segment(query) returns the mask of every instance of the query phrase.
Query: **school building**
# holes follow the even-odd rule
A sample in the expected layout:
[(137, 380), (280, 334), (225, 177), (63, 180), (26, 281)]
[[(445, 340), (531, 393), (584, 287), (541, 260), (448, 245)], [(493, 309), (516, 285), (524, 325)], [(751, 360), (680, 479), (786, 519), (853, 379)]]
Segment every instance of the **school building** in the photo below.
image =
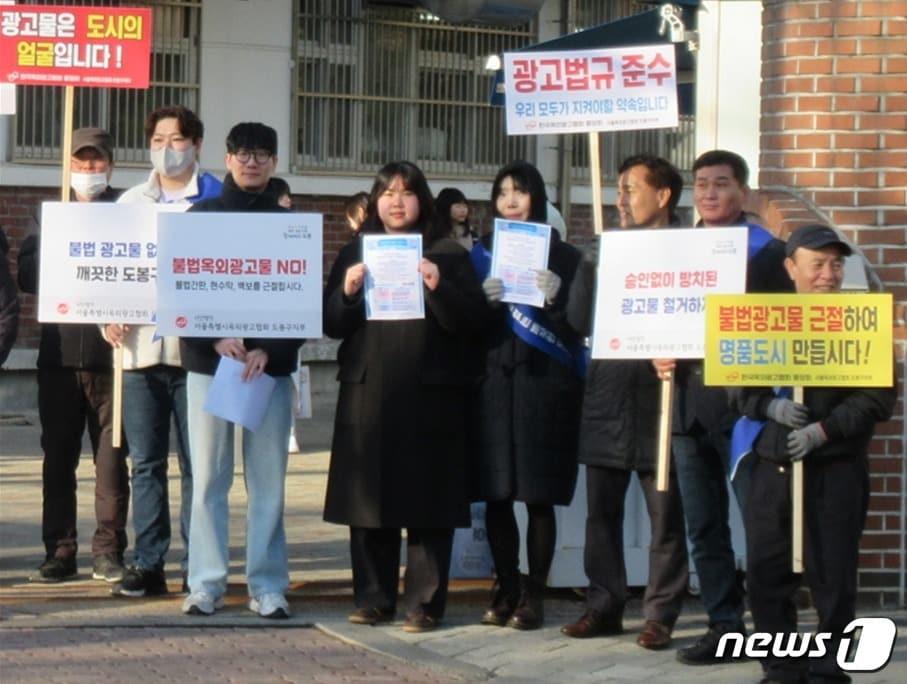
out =
[[(146, 179), (150, 164), (141, 125), (147, 112), (160, 105), (180, 103), (197, 110), (207, 127), (201, 160), (202, 168), (222, 176), (225, 134), (236, 121), (262, 121), (277, 129), (280, 142), (278, 173), (290, 182), (297, 209), (325, 214), (325, 273), (347, 236), (342, 209), (346, 196), (369, 188), (375, 171), (386, 161), (409, 158), (425, 170), (434, 191), (453, 185), (465, 192), (481, 225), (487, 220), (491, 180), (499, 167), (517, 157), (535, 162), (547, 180), (549, 195), (567, 219), (569, 240), (586, 249), (593, 245), (588, 143), (583, 135), (506, 137), (503, 109), (490, 103), (495, 75), (491, 58), (580, 30), (601, 27), (589, 40), (604, 48), (615, 34), (631, 35), (643, 42), (674, 42), (677, 48), (681, 117), (675, 129), (601, 134), (601, 152), (606, 226), (614, 224), (614, 180), (620, 160), (632, 153), (649, 152), (665, 156), (687, 174), (697, 153), (714, 148), (734, 149), (748, 160), (754, 192), (751, 207), (779, 237), (805, 222), (822, 221), (839, 229), (861, 252), (872, 269), (870, 287), (894, 293), (897, 370), (901, 391), (895, 419), (880, 427), (871, 448), (872, 496), (861, 558), (860, 589), (904, 606), (907, 589), (907, 418), (903, 399), (907, 304), (907, 0), (674, 0), (516, 0), (512, 2), (323, 0), (76, 0), (71, 5), (144, 6), (153, 8), (152, 85), (147, 91), (82, 88), (76, 92), (75, 125), (107, 127), (117, 142), (113, 186), (123, 189)], [(17, 87), (14, 114), (0, 116), (0, 222), (10, 242), (13, 269), (21, 240), (38, 229), (39, 203), (59, 198), (62, 91), (58, 87)], [(17, 345), (0, 376), (0, 414), (33, 408), (36, 402), (33, 374), (39, 332), (33, 296), (20, 295), (24, 315)], [(328, 342), (303, 347), (311, 362), (330, 364), (335, 347)], [(22, 5), (64, 4), (47, 0), (23, 0)], [(681, 202), (691, 216), (689, 192)]]

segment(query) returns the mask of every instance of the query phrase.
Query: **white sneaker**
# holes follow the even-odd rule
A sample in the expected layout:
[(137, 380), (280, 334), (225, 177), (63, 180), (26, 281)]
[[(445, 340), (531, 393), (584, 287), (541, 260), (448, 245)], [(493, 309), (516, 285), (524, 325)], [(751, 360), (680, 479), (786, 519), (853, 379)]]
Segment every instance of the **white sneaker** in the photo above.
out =
[(283, 594), (277, 593), (265, 593), (258, 597), (251, 597), (249, 605), (250, 610), (264, 618), (275, 619), (286, 619), (290, 617), (290, 612), (288, 603)]
[(184, 601), (182, 607), (182, 612), (189, 615), (200, 615), (209, 616), (214, 614), (216, 610), (222, 608), (224, 604), (223, 596), (214, 597), (206, 592), (199, 591), (190, 593)]
[(290, 431), (288, 446), (288, 453), (300, 453), (300, 449), (296, 437), (295, 428)]

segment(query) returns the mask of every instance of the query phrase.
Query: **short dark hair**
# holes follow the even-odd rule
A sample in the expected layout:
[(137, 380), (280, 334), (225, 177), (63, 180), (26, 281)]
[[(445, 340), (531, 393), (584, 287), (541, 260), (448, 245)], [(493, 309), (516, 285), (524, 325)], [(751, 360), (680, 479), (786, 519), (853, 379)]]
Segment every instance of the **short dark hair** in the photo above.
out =
[(363, 191), (361, 191), (351, 196), (344, 205), (345, 216), (349, 219), (353, 220), (358, 219), (358, 214), (359, 210), (367, 210), (369, 199), (369, 194)]
[(700, 168), (721, 165), (728, 165), (731, 169), (735, 179), (741, 186), (746, 186), (748, 181), (748, 167), (743, 157), (733, 152), (726, 150), (713, 150), (701, 154), (694, 162), (692, 169), (694, 175)]
[(289, 184), (285, 179), (278, 177), (271, 177), (269, 183), (270, 189), (277, 198), (279, 198), (285, 195), (291, 196), (292, 194)]
[(547, 222), (547, 196), (544, 181), (538, 169), (527, 161), (518, 160), (510, 163), (500, 169), (494, 180), (491, 195), (491, 200), (494, 216), (499, 217), (496, 200), (501, 193), (501, 184), (509, 176), (516, 188), (530, 195), (530, 212), (529, 221), (543, 223)]
[(228, 153), (233, 154), (241, 149), (253, 150), (258, 149), (264, 149), (276, 156), (278, 150), (277, 139), (277, 133), (275, 129), (265, 124), (257, 122), (244, 122), (236, 124), (232, 127), (226, 139), (226, 146)]
[(193, 111), (181, 105), (168, 105), (156, 109), (147, 115), (144, 127), (146, 141), (150, 141), (153, 136), (157, 124), (161, 119), (173, 118), (177, 120), (180, 133), (185, 137), (191, 139), (193, 143), (198, 143), (204, 136), (204, 127), (202, 122)]
[(683, 188), (683, 179), (680, 173), (670, 162), (663, 158), (648, 154), (640, 154), (631, 156), (625, 159), (618, 169), (618, 173), (622, 174), (635, 166), (644, 166), (647, 170), (647, 183), (657, 189), (668, 188), (671, 192), (668, 204), (669, 215), (672, 222), (678, 219), (676, 211)]
[(435, 227), (435, 218), (433, 197), (424, 174), (419, 167), (408, 161), (397, 161), (386, 164), (378, 171), (369, 195), (366, 217), (360, 232), (382, 232), (384, 228), (377, 213), (377, 203), (382, 194), (390, 187), (396, 177), (401, 178), (404, 188), (415, 193), (419, 203), (419, 216), (415, 227), (422, 235), (426, 247), (430, 246), (439, 236)]

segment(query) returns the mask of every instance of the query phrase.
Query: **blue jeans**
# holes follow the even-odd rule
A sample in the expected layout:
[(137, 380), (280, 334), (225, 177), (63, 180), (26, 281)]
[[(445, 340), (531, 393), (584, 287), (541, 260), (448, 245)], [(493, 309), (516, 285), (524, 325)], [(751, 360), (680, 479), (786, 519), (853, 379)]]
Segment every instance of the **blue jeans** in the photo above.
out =
[(672, 439), (673, 456), (691, 548), (691, 555), (699, 580), (703, 605), (709, 617), (710, 626), (721, 624), (739, 625), (742, 621), (743, 609), (743, 598), (737, 582), (735, 558), (728, 521), (728, 497), (726, 476), (728, 444), (726, 438), (703, 433), (696, 435), (674, 435)]
[[(188, 372), (187, 389), (193, 481), (193, 503), (189, 541), (189, 587), (191, 592), (203, 591), (215, 597), (223, 595), (227, 589), (229, 555), (229, 518), (228, 495), (233, 482), (234, 462), (234, 424), (207, 413), (203, 407), (213, 376)], [(283, 517), (291, 410), (292, 379), (278, 376), (262, 425), (254, 432), (243, 430), (243, 458), (247, 505), (246, 572), (249, 594), (256, 597), (266, 593), (284, 593), (289, 585), (288, 561)]]
[(140, 568), (151, 570), (163, 568), (171, 539), (171, 529), (167, 474), (169, 453), (171, 413), (175, 420), (181, 491), (180, 532), (185, 550), (180, 564), (186, 568), (192, 496), (192, 470), (190, 465), (186, 405), (186, 372), (180, 368), (162, 365), (124, 372), (123, 388), (124, 396), (123, 424), (132, 459), (133, 522), (135, 531), (134, 563)]

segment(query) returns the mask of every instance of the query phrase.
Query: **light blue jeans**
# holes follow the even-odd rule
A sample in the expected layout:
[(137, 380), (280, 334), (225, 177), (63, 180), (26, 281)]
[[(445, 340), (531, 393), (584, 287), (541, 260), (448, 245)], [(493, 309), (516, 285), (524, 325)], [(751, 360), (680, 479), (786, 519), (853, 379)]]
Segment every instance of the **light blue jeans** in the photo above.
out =
[[(207, 413), (203, 408), (213, 376), (190, 372), (187, 376), (188, 415), (193, 483), (193, 497), (189, 538), (189, 558), (188, 581), (191, 592), (202, 591), (218, 598), (226, 592), (229, 566), (228, 495), (233, 481), (234, 463), (234, 424)], [(267, 593), (285, 593), (289, 583), (288, 562), (283, 514), (291, 412), (292, 379), (278, 376), (262, 425), (254, 432), (243, 430), (243, 460), (247, 500), (246, 575), (250, 597)]]

